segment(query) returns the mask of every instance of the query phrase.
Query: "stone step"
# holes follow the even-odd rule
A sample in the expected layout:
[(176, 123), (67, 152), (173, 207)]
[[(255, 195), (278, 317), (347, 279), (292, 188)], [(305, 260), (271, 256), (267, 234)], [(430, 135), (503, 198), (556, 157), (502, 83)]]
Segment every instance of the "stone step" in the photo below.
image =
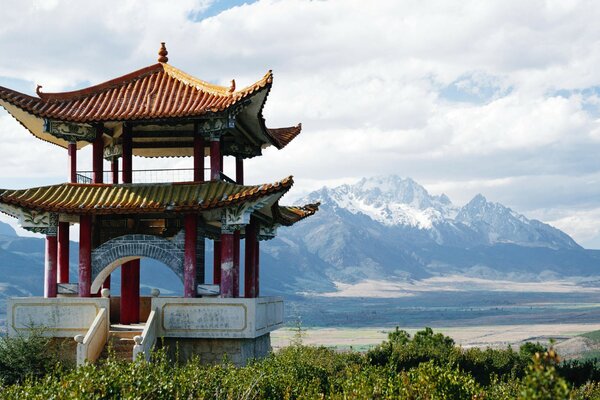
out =
[(142, 335), (142, 331), (135, 330), (125, 331), (115, 331), (111, 330), (110, 332), (109, 330), (109, 339), (114, 338), (131, 339), (132, 341), (134, 336)]

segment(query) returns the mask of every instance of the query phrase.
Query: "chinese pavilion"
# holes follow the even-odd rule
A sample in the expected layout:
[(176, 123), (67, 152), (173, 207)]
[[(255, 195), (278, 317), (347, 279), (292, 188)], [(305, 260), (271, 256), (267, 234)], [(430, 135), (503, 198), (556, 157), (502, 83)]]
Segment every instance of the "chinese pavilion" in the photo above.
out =
[[(279, 199), (293, 186), (292, 176), (271, 184), (245, 185), (243, 160), (261, 155), (261, 150), (271, 145), (281, 150), (301, 132), (301, 125), (275, 129), (267, 128), (262, 112), (273, 81), (272, 71), (250, 86), (238, 90), (234, 80), (228, 88), (199, 80), (168, 64), (167, 51), (162, 42), (158, 63), (104, 83), (72, 92), (44, 93), (38, 85), (36, 98), (0, 86), (0, 104), (34, 136), (68, 150), (69, 183), (19, 190), (0, 190), (0, 211), (17, 218), (22, 228), (45, 234), (46, 245), (44, 298), (15, 298), (8, 301), (8, 335), (26, 332), (34, 325), (44, 326), (46, 334), (76, 343), (74, 353), (78, 362), (97, 360), (109, 343), (129, 349), (129, 356), (146, 355), (160, 336), (166, 345), (177, 342), (183, 358), (198, 353), (205, 362), (219, 361), (225, 354), (236, 363), (264, 355), (270, 347), (269, 332), (283, 324), (283, 300), (276, 297), (259, 297), (259, 242), (273, 238), (278, 226), (288, 226), (317, 212), (318, 203), (299, 207), (279, 206)], [(150, 297), (140, 297), (140, 261), (145, 256), (162, 262), (183, 281), (183, 297), (164, 297), (155, 289)], [(133, 155), (140, 157), (192, 157), (193, 168), (182, 170), (134, 170)], [(79, 224), (78, 282), (69, 282), (69, 231), (72, 224)], [(214, 240), (213, 283), (205, 281), (205, 238)], [(77, 171), (77, 150), (91, 144), (93, 171)], [(120, 297), (110, 296), (110, 274), (119, 267), (121, 275)], [(230, 178), (222, 172), (224, 156), (235, 157), (235, 176)], [(240, 241), (244, 239), (243, 297), (240, 297)], [(110, 171), (104, 171), (104, 160), (110, 162)], [(210, 157), (210, 168), (205, 168), (205, 158)]]

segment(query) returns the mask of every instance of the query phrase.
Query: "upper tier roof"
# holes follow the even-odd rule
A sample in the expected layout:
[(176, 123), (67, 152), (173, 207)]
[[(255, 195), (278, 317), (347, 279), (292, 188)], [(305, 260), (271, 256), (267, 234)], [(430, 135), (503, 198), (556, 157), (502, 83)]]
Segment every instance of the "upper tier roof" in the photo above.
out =
[(36, 137), (66, 148), (69, 140), (75, 140), (79, 149), (92, 141), (88, 136), (66, 136), (69, 132), (61, 131), (58, 135), (46, 126), (47, 120), (70, 124), (60, 128), (89, 131), (94, 124), (103, 123), (105, 128), (104, 145), (117, 144), (123, 122), (141, 126), (141, 130), (166, 131), (165, 136), (154, 141), (174, 140), (186, 145), (181, 149), (170, 146), (153, 150), (134, 148), (134, 155), (149, 156), (183, 156), (192, 154), (190, 139), (178, 140), (177, 132), (190, 129), (192, 122), (209, 118), (235, 116), (234, 126), (225, 126), (229, 133), (229, 143), (235, 142), (239, 150), (246, 145), (251, 145), (251, 155), (261, 154), (258, 149), (273, 145), (279, 149), (283, 148), (301, 132), (301, 125), (284, 128), (272, 129), (266, 127), (262, 111), (273, 82), (273, 75), (270, 70), (258, 81), (237, 91), (234, 80), (229, 87), (212, 84), (193, 77), (167, 63), (167, 58), (160, 53), (159, 62), (115, 79), (76, 91), (57, 93), (45, 93), (38, 86), (37, 97), (25, 94), (0, 86), (0, 104)]
[(104, 83), (76, 91), (57, 93), (43, 93), (38, 86), (37, 98), (0, 86), (0, 98), (36, 116), (64, 121), (85, 123), (119, 121), (146, 120), (169, 118), (193, 117), (223, 111), (260, 90), (269, 90), (273, 77), (271, 71), (267, 72), (262, 79), (247, 87), (236, 91), (233, 84), (230, 88), (211, 84), (195, 78), (166, 63), (158, 63)]

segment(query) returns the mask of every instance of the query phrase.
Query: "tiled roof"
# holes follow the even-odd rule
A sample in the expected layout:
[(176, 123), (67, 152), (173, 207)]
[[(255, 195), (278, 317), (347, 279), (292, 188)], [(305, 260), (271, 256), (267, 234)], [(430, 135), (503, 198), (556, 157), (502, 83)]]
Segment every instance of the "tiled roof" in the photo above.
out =
[(210, 112), (222, 111), (262, 89), (269, 89), (272, 82), (271, 70), (259, 81), (239, 91), (235, 91), (235, 84), (228, 88), (201, 81), (166, 63), (158, 63), (104, 83), (77, 91), (60, 93), (44, 93), (37, 89), (38, 97), (32, 97), (0, 86), (0, 99), (12, 104), (36, 116), (74, 122), (98, 122), (200, 116)]
[(278, 210), (276, 218), (277, 222), (278, 222), (285, 226), (290, 226), (299, 221), (315, 214), (319, 210), (320, 203), (315, 203), (313, 204), (309, 204), (302, 206), (280, 206), (276, 209)]
[(302, 128), (302, 124), (298, 124), (297, 126), (291, 127), (273, 129), (267, 128), (267, 133), (271, 138), (274, 145), (279, 149), (281, 149), (291, 142), (298, 134), (300, 134)]
[(214, 181), (203, 183), (134, 184), (76, 184), (70, 183), (20, 190), (0, 190), (0, 202), (11, 205), (34, 210), (75, 214), (121, 214), (154, 213), (168, 211), (200, 211), (231, 206), (258, 199), (273, 194), (288, 192), (294, 182), (291, 176), (276, 183), (252, 186), (244, 186), (221, 181)]

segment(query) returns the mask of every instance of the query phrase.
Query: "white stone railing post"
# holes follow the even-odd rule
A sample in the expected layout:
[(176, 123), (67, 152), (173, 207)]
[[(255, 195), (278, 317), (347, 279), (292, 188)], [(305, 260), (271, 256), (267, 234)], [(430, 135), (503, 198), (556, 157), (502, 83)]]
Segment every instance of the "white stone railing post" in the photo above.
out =
[(135, 336), (133, 339), (135, 343), (132, 357), (134, 361), (138, 359), (138, 354), (143, 354), (145, 361), (150, 361), (151, 352), (155, 344), (157, 337), (157, 332), (158, 310), (154, 308), (150, 313), (143, 331), (141, 335)]
[(91, 362), (95, 362), (100, 355), (105, 345), (108, 338), (109, 330), (108, 312), (105, 308), (101, 308), (85, 336), (83, 335), (77, 335), (73, 338), (77, 343), (77, 366), (83, 365), (86, 361)]

